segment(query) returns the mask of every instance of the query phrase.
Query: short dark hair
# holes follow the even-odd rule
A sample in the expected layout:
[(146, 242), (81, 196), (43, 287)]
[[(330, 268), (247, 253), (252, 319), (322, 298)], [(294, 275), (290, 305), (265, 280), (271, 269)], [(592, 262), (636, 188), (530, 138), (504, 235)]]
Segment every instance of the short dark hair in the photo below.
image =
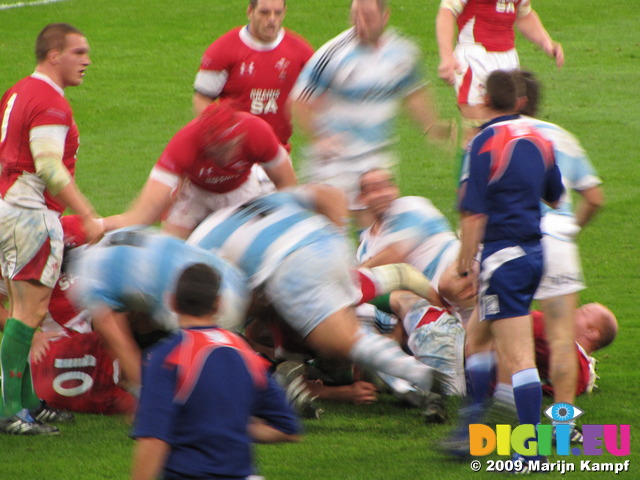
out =
[(533, 73), (528, 71), (521, 71), (519, 75), (525, 91), (523, 96), (527, 97), (527, 102), (520, 110), (520, 114), (531, 116), (533, 117), (537, 115), (539, 105), (541, 97), (541, 85)]
[(221, 280), (219, 274), (211, 267), (203, 263), (195, 263), (184, 269), (179, 278), (176, 286), (175, 297), (175, 308), (177, 313), (199, 317), (214, 314), (216, 311), (216, 304)]
[[(250, 0), (249, 3), (249, 4), (254, 10), (257, 6), (258, 0)], [(283, 6), (286, 7), (286, 0), (283, 0)]]
[(66, 36), (69, 34), (75, 34), (84, 35), (81, 31), (69, 24), (65, 23), (55, 23), (46, 25), (36, 38), (35, 50), (35, 54), (37, 62), (42, 62), (47, 58), (47, 54), (52, 50), (63, 50), (66, 45)]
[(516, 106), (517, 96), (517, 86), (516, 81), (512, 72), (501, 70), (492, 71), (487, 79), (486, 84), (486, 93), (489, 98), (489, 107), (501, 113), (508, 113), (513, 112)]

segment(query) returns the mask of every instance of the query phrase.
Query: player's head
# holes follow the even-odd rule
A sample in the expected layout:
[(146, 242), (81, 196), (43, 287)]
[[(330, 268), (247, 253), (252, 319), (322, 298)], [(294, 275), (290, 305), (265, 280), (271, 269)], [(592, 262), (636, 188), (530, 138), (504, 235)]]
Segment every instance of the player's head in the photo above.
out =
[(189, 266), (183, 270), (178, 279), (176, 286), (174, 306), (177, 313), (181, 315), (187, 315), (193, 317), (211, 317), (217, 312), (218, 294), (220, 286), (220, 275), (211, 267), (202, 263), (197, 263)]
[(262, 42), (269, 43), (276, 40), (280, 32), (286, 11), (286, 0), (250, 0), (247, 10), (247, 14), (249, 21), (249, 31), (253, 37)]
[(237, 110), (233, 104), (229, 102), (214, 102), (204, 110), (198, 118), (202, 151), (206, 157), (223, 169), (232, 162), (240, 152), (243, 136), (236, 133), (236, 127), (239, 121), (236, 115)]
[(590, 303), (582, 306), (576, 310), (575, 320), (576, 328), (576, 339), (587, 351), (591, 352), (607, 346), (615, 339), (618, 329), (617, 319), (611, 310), (599, 303)]
[(37, 62), (40, 67), (47, 68), (43, 73), (50, 75), (54, 81), (63, 88), (78, 85), (82, 83), (86, 68), (90, 65), (89, 50), (88, 42), (80, 30), (66, 23), (48, 24), (39, 34), (36, 41), (35, 52)]
[(351, 7), (351, 23), (355, 26), (356, 34), (360, 42), (364, 44), (376, 44), (383, 32), (389, 20), (389, 9), (385, 0), (352, 0)]
[(381, 217), (388, 209), (391, 203), (399, 197), (399, 189), (395, 182), (392, 173), (386, 169), (376, 168), (363, 173), (360, 177), (359, 182), (359, 194), (358, 201), (368, 208), (374, 216)]
[(521, 84), (524, 90), (522, 96), (525, 100), (518, 109), (521, 114), (533, 117), (537, 115), (541, 94), (540, 83), (532, 72), (524, 71), (520, 71), (517, 79)]
[(513, 72), (501, 70), (497, 70), (490, 73), (487, 79), (485, 86), (486, 91), (485, 96), (485, 105), (492, 110), (498, 113), (506, 114), (515, 112), (516, 104), (518, 93), (517, 94), (518, 87)]

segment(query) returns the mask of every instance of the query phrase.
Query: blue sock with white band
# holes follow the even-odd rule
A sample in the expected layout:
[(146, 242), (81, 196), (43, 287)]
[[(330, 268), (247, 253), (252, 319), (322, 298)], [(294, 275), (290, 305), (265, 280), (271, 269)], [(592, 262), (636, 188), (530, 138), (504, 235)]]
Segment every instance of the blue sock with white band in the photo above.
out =
[(482, 405), (488, 396), (489, 388), (493, 379), (493, 371), (495, 364), (495, 356), (493, 352), (482, 352), (470, 355), (466, 360), (465, 366), (471, 385), (471, 397), (474, 405)]
[(530, 368), (518, 372), (512, 375), (512, 379), (513, 391), (517, 409), (519, 420), (521, 424), (531, 424), (536, 425), (540, 423), (540, 414), (542, 402), (542, 391), (541, 384), (537, 368)]

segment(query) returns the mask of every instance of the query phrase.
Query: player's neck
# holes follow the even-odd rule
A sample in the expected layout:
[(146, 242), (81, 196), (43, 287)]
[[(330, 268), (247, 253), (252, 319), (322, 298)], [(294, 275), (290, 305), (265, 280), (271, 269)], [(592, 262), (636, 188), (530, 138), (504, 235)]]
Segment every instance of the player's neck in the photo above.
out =
[(592, 343), (589, 339), (582, 336), (577, 336), (575, 340), (576, 343), (589, 355), (591, 355), (596, 349)]
[(65, 87), (61, 79), (59, 74), (57, 74), (56, 70), (49, 65), (45, 64), (38, 64), (35, 69), (35, 73), (46, 76), (49, 80), (55, 84), (59, 89), (63, 91)]
[(215, 320), (213, 316), (207, 316), (199, 317), (188, 315), (179, 315), (178, 321), (180, 328), (187, 329), (185, 328), (202, 327), (215, 327)]

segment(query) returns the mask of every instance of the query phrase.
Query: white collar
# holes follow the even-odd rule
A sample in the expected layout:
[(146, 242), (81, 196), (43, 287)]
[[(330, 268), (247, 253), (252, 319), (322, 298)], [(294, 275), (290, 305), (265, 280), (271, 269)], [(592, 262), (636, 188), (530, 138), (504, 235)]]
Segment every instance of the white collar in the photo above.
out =
[(64, 96), (64, 89), (63, 89), (58, 85), (47, 75), (41, 72), (35, 71), (34, 72), (31, 76), (32, 77), (43, 81), (47, 83), (52, 87), (62, 96)]
[(284, 37), (285, 33), (284, 28), (281, 28), (276, 38), (273, 42), (266, 43), (258, 40), (252, 36), (249, 30), (249, 26), (247, 25), (240, 30), (239, 35), (242, 42), (250, 48), (259, 51), (269, 51), (274, 49), (280, 44)]

